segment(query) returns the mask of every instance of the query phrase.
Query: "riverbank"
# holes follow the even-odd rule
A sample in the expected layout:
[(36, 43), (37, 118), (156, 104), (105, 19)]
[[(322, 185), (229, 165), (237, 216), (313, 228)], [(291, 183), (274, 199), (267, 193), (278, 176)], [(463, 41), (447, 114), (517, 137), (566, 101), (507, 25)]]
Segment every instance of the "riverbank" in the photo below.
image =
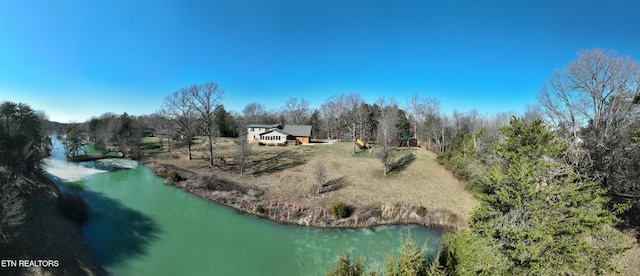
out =
[(21, 195), (25, 200), (26, 221), (17, 230), (19, 236), (9, 243), (0, 244), (0, 260), (11, 260), (50, 261), (48, 267), (42, 265), (38, 267), (18, 268), (0, 267), (0, 275), (99, 275), (103, 274), (99, 264), (94, 260), (85, 240), (80, 226), (64, 217), (59, 211), (57, 206), (61, 193), (54, 184), (43, 176), (35, 174), (25, 178), (20, 178), (18, 184), (21, 190)]
[(165, 183), (181, 188), (195, 195), (233, 208), (239, 211), (285, 224), (321, 228), (365, 228), (383, 225), (395, 225), (412, 224), (435, 228), (445, 232), (456, 231), (460, 228), (466, 226), (466, 222), (457, 215), (445, 209), (427, 209), (424, 213), (417, 211), (419, 207), (405, 204), (389, 205), (352, 205), (347, 204), (349, 216), (345, 218), (338, 218), (331, 212), (331, 206), (321, 207), (308, 206), (298, 203), (283, 201), (268, 195), (262, 190), (256, 187), (250, 187), (206, 174), (168, 164), (163, 164), (153, 161), (149, 161), (144, 164), (157, 175), (165, 179)]
[[(214, 166), (210, 167), (207, 161), (206, 144), (196, 138), (192, 147), (192, 159), (188, 159), (187, 147), (173, 147), (170, 153), (160, 148), (145, 153), (144, 163), (156, 174), (166, 179), (169, 184), (174, 185), (200, 197), (226, 205), (240, 211), (287, 224), (325, 228), (341, 228), (368, 227), (393, 224), (416, 224), (448, 231), (454, 231), (467, 226), (470, 212), (478, 204), (473, 197), (453, 175), (436, 162), (436, 155), (421, 148), (399, 149), (393, 154), (399, 160), (387, 177), (383, 174), (382, 165), (374, 152), (359, 150), (353, 155), (353, 143), (317, 144), (287, 147), (268, 147), (250, 144), (250, 153), (246, 161), (245, 174), (241, 175), (235, 159), (237, 145), (233, 138), (218, 138), (216, 142)], [(348, 217), (338, 219), (332, 212), (332, 206), (341, 202), (347, 207)], [(324, 167), (326, 179), (320, 189), (316, 179), (318, 167)]]

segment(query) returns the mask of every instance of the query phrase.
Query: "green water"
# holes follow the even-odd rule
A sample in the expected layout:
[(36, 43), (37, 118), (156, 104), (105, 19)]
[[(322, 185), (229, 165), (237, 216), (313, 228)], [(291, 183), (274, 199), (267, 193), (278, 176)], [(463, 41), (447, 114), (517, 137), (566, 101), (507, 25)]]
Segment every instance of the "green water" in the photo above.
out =
[(381, 266), (388, 251), (398, 249), (401, 235), (406, 235), (409, 229), (413, 238), (421, 243), (429, 239), (431, 255), (441, 239), (438, 231), (412, 226), (389, 226), (372, 229), (346, 230), (315, 229), (282, 225), (246, 214), (240, 214), (234, 210), (196, 197), (179, 189), (167, 185), (144, 166), (126, 160), (85, 162), (79, 165), (66, 163), (59, 158), (54, 162), (50, 160), (45, 167), (62, 188), (71, 186), (86, 198), (92, 209), (91, 218), (83, 229), (91, 249), (97, 259), (111, 275), (323, 275), (336, 261), (340, 252), (349, 252), (354, 256), (364, 255), (368, 263)]

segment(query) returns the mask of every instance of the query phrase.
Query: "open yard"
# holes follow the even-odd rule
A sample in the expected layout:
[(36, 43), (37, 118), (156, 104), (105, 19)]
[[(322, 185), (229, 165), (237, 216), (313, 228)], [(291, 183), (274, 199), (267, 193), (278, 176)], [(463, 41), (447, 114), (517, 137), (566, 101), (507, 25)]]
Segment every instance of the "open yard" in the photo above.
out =
[[(422, 148), (397, 150), (394, 154), (396, 158), (405, 161), (387, 176), (383, 176), (383, 166), (376, 156), (377, 149), (373, 148), (373, 152), (358, 150), (356, 154), (352, 154), (352, 144), (347, 142), (331, 144), (317, 144), (281, 147), (251, 145), (251, 157), (245, 175), (240, 175), (234, 159), (235, 145), (232, 139), (222, 138), (216, 141), (214, 152), (215, 168), (208, 168), (206, 145), (200, 138), (193, 148), (193, 160), (188, 160), (186, 147), (172, 149), (171, 153), (158, 153), (159, 149), (154, 150), (151, 159), (159, 163), (171, 164), (183, 168), (208, 174), (248, 187), (254, 187), (264, 191), (266, 196), (282, 201), (313, 207), (326, 207), (338, 201), (357, 206), (370, 205), (384, 205), (389, 206), (400, 204), (425, 207), (429, 209), (447, 209), (466, 220), (476, 203), (472, 195), (464, 189), (464, 185), (436, 162), (434, 153), (427, 151)], [(321, 194), (317, 192), (316, 172), (318, 164), (322, 164), (327, 172), (326, 183)], [(162, 149), (167, 150), (165, 142)]]

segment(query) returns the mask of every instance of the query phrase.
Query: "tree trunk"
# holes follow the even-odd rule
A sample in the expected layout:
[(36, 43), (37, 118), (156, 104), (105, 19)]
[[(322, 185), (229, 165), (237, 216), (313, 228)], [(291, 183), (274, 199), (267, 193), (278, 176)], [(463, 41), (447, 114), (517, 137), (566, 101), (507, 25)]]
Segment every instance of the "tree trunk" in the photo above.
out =
[(352, 154), (355, 154), (356, 152), (356, 137), (355, 124), (354, 122), (352, 131), (353, 135), (353, 150)]
[(209, 138), (209, 149), (210, 159), (209, 166), (212, 167), (213, 167), (214, 163), (213, 162), (213, 152), (212, 137), (210, 133)]
[(188, 156), (189, 160), (192, 160), (191, 146), (191, 142), (189, 140), (188, 145)]

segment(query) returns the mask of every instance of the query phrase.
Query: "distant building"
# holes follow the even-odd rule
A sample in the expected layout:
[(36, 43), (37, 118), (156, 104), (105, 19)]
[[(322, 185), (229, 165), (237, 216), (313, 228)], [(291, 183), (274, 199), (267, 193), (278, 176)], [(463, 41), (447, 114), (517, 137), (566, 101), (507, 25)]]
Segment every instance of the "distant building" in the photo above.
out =
[(280, 124), (251, 124), (247, 126), (247, 140), (252, 143), (275, 144), (288, 144), (292, 143), (297, 144), (308, 144), (310, 141), (312, 125), (285, 125), (284, 130)]
[(274, 129), (282, 129), (282, 126), (279, 124), (249, 124), (247, 127), (247, 140), (251, 143), (255, 143), (259, 142), (260, 138), (260, 134), (261, 134)]
[(301, 143), (306, 144), (310, 143), (310, 139), (311, 135), (312, 127), (311, 125), (285, 125), (283, 131), (288, 134), (292, 136)]

